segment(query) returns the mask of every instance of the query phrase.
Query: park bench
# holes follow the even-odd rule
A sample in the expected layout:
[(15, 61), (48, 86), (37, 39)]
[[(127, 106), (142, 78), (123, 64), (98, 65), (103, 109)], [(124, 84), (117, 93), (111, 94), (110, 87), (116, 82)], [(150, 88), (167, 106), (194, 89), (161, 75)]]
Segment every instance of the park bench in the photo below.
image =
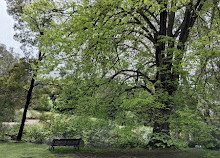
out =
[(57, 146), (74, 146), (76, 148), (77, 147), (79, 151), (80, 142), (82, 141), (81, 137), (80, 139), (53, 139), (53, 140), (49, 148), (50, 151), (54, 151), (54, 147)]

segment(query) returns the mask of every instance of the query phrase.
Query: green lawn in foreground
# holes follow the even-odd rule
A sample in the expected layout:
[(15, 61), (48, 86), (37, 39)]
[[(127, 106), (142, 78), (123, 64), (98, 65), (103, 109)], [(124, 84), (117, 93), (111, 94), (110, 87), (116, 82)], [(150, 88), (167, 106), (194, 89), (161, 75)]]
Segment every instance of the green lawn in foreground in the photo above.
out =
[[(0, 143), (0, 158), (55, 158), (60, 157), (53, 153), (48, 150), (48, 145), (35, 144), (19, 143)], [(67, 156), (63, 155), (62, 158), (68, 158), (72, 157), (74, 158), (74, 156)]]
[(145, 149), (99, 149), (81, 148), (79, 151), (70, 147), (56, 147), (54, 152), (50, 152), (48, 149), (48, 145), (33, 144), (21, 143), (0, 143), (0, 158), (60, 158), (58, 157), (67, 158), (83, 158), (85, 157), (90, 158), (88, 157), (95, 158), (133, 158), (137, 157), (146, 158), (220, 158), (220, 151), (215, 151), (199, 149), (191, 149), (177, 150), (171, 149), (155, 150), (151, 150), (149, 151)]

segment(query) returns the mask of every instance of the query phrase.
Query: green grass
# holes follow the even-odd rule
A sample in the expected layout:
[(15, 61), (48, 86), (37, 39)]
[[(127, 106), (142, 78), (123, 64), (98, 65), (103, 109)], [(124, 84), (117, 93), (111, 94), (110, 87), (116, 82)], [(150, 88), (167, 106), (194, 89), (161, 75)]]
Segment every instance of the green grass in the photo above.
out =
[(135, 149), (108, 149), (86, 148), (81, 148), (79, 151), (70, 147), (56, 147), (54, 152), (50, 152), (48, 149), (48, 145), (35, 144), (19, 143), (14, 143), (10, 142), (12, 143), (0, 143), (0, 158), (60, 158), (58, 157), (67, 158), (85, 158), (83, 157), (92, 158), (119, 158), (117, 157), (126, 158), (134, 158), (138, 157), (147, 158), (219, 158), (220, 156), (220, 151), (215, 151), (199, 149), (185, 149), (181, 150), (167, 149), (157, 150)]
[(74, 158), (74, 156), (65, 156), (65, 154), (58, 154), (58, 155), (49, 151), (48, 149), (48, 145), (35, 144), (19, 143), (0, 143), (0, 158), (55, 158), (59, 157), (66, 158)]

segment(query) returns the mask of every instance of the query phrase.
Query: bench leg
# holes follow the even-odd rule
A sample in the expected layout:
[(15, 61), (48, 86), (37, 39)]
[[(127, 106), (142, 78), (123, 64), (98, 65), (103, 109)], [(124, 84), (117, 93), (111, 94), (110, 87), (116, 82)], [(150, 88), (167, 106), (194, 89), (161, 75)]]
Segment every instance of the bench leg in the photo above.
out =
[(79, 151), (79, 145), (74, 145), (75, 150), (77, 148)]
[(54, 151), (54, 146), (50, 146), (49, 149), (50, 151)]

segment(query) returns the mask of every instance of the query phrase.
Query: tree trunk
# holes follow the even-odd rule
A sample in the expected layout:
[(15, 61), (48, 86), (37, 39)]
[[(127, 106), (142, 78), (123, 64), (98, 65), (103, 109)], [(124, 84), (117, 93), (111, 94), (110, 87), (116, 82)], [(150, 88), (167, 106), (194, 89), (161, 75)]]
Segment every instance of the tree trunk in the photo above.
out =
[[(27, 96), (26, 101), (26, 102), (23, 114), (22, 119), (20, 126), (20, 128), (17, 136), (17, 140), (20, 141), (21, 141), (23, 133), (24, 126), (25, 124), (27, 111), (29, 107), (32, 96), (32, 92), (34, 87), (35, 81), (36, 74), (34, 73), (37, 73), (38, 69), (37, 68), (34, 72), (33, 76), (32, 77), (30, 85)], [(38, 61), (41, 61), (43, 58), (42, 52), (40, 50), (38, 56)], [(43, 33), (40, 33), (40, 35), (43, 35)]]
[(163, 109), (158, 109), (157, 116), (156, 115), (153, 127), (153, 135), (148, 145), (153, 148), (167, 148), (171, 147), (168, 142), (170, 139), (170, 127), (169, 118), (172, 110), (167, 107)]
[(18, 131), (17, 140), (20, 141), (21, 141), (23, 133), (24, 126), (25, 124), (27, 111), (30, 104), (31, 99), (32, 95), (32, 93), (34, 86), (35, 78), (34, 80), (35, 75), (34, 75), (31, 80), (31, 82), (28, 92), (26, 100), (26, 102), (23, 114), (22, 119), (20, 126), (19, 133)]

